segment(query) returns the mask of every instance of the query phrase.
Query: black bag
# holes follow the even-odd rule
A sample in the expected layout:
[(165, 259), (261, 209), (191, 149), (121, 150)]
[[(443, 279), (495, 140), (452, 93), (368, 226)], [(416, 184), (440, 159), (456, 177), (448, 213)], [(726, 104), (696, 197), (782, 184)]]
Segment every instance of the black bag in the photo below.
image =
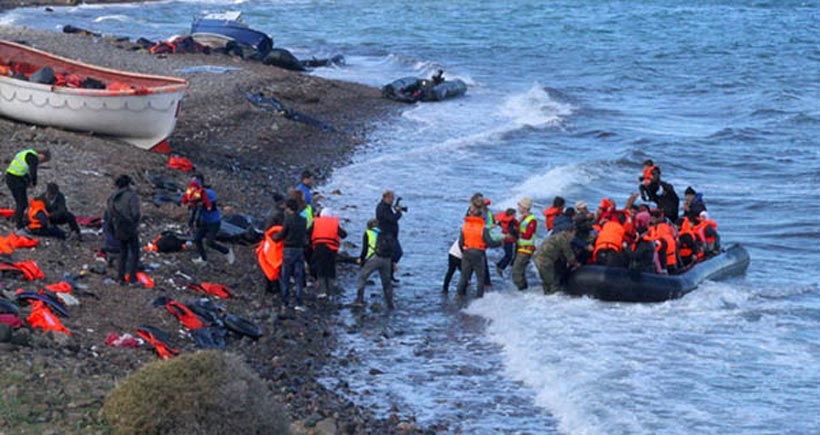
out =
[(186, 241), (175, 234), (171, 232), (163, 232), (160, 237), (156, 242), (157, 252), (164, 253), (168, 253), (179, 252), (183, 250), (185, 245)]
[(378, 256), (384, 258), (392, 258), (396, 248), (396, 240), (394, 235), (390, 233), (379, 233), (376, 244), (375, 253)]

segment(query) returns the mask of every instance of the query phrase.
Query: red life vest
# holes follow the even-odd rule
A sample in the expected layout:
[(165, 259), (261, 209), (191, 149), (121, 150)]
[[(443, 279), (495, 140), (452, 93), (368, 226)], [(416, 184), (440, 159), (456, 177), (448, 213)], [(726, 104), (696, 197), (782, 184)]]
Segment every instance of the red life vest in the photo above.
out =
[(495, 215), (495, 219), (501, 227), (502, 234), (505, 234), (504, 242), (516, 242), (516, 237), (508, 232), (510, 225), (518, 226), (515, 217), (516, 216), (507, 215), (506, 212), (500, 212)]
[(562, 209), (558, 207), (551, 206), (543, 211), (545, 217), (545, 221), (546, 227), (548, 231), (552, 230), (555, 217), (563, 213)]
[(320, 216), (313, 219), (313, 227), (311, 237), (311, 243), (314, 250), (320, 244), (324, 244), (331, 250), (335, 252), (339, 250), (341, 240), (339, 234), (339, 217), (324, 217)]
[(462, 232), (464, 243), (463, 249), (477, 249), (482, 251), (486, 249), (486, 244), (483, 237), (484, 231), (485, 220), (476, 216), (468, 216), (464, 218), (464, 223), (462, 227)]
[(642, 181), (644, 185), (649, 185), (652, 181), (653, 176), (653, 172), (657, 169), (659, 169), (656, 165), (652, 165), (647, 167), (643, 169), (642, 176), (643, 174), (643, 179)]

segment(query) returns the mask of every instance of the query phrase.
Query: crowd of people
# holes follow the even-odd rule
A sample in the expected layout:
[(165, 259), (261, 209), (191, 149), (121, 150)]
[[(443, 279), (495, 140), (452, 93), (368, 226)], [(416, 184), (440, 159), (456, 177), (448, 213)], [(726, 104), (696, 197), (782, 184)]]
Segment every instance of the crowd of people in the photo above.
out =
[[(470, 199), (459, 235), (448, 252), (448, 264), (442, 290), (447, 293), (456, 270), (461, 271), (457, 285), (457, 296), (464, 297), (474, 276), (477, 296), (482, 297), (488, 285), (492, 285), (487, 249), (503, 247), (503, 256), (494, 264), (497, 275), (504, 278), (508, 267), (511, 280), (520, 291), (528, 288), (526, 272), (532, 259), (538, 272), (544, 293), (558, 292), (570, 271), (587, 264), (629, 268), (636, 272), (663, 274), (681, 274), (695, 264), (721, 252), (717, 224), (709, 217), (702, 195), (689, 186), (685, 191), (682, 205), (673, 185), (662, 179), (661, 169), (651, 160), (645, 160), (637, 192), (629, 196), (621, 209), (612, 198), (603, 198), (593, 213), (584, 201), (577, 201), (572, 208), (562, 196), (556, 196), (542, 214), (547, 237), (536, 247), (540, 219), (532, 212), (533, 200), (525, 197), (517, 201), (517, 209), (510, 208), (494, 213), (490, 209), (491, 201), (477, 192)], [(267, 290), (280, 293), (283, 304), (301, 311), (308, 272), (314, 281), (321, 297), (326, 296), (336, 277), (336, 263), (341, 240), (348, 235), (330, 208), (325, 208), (316, 216), (313, 195), (313, 174), (304, 170), (299, 183), (268, 217), (265, 249), (257, 250), (262, 268), (268, 278)], [(67, 208), (65, 198), (56, 183), (48, 183), (44, 194), (29, 200), (27, 190), (37, 185), (37, 167), (51, 158), (49, 150), (25, 149), (16, 154), (6, 171), (6, 182), (15, 200), (14, 219), (18, 229), (36, 235), (66, 239), (69, 235), (58, 226), (67, 224), (79, 241), (82, 237), (76, 218)], [(361, 254), (354, 260), (361, 265), (354, 308), (365, 306), (364, 291), (369, 276), (378, 271), (387, 309), (394, 309), (393, 286), (399, 282), (396, 271), (403, 252), (399, 239), (399, 222), (406, 210), (392, 190), (385, 190), (363, 234)], [(102, 219), (109, 252), (118, 255), (117, 281), (123, 285), (136, 284), (140, 251), (139, 236), (140, 202), (129, 175), (121, 175), (115, 179), (115, 190), (110, 196)], [(203, 174), (194, 173), (179, 204), (189, 208), (189, 230), (198, 255), (192, 262), (202, 265), (208, 261), (207, 247), (223, 254), (230, 265), (235, 261), (234, 250), (215, 241), (222, 221), (215, 191), (206, 184)]]
[[(628, 268), (632, 271), (659, 274), (681, 274), (697, 263), (719, 253), (720, 247), (717, 225), (709, 216), (702, 195), (689, 186), (685, 191), (682, 206), (673, 185), (661, 179), (661, 169), (651, 160), (645, 160), (639, 181), (638, 192), (629, 196), (621, 209), (612, 198), (603, 198), (595, 212), (590, 211), (585, 201), (577, 201), (572, 208), (562, 196), (556, 196), (550, 206), (543, 210), (544, 226), (547, 236), (536, 250), (536, 233), (540, 223), (531, 211), (532, 199), (523, 197), (517, 204), (519, 210), (507, 209), (494, 215), (487, 208), (491, 202), (478, 193), (472, 196), (458, 239), (448, 252), (448, 268), (442, 290), (448, 292), (455, 270), (462, 269), (456, 293), (460, 296), (466, 295), (466, 287), (472, 276), (476, 276), (476, 295), (481, 298), (490, 276), (486, 264), (486, 249), (502, 245), (505, 253), (496, 264), (496, 273), (502, 278), (508, 266), (512, 264), (511, 279), (520, 291), (528, 288), (525, 272), (532, 258), (540, 277), (543, 291), (549, 293), (559, 291), (570, 271), (587, 264)], [(500, 234), (496, 235), (489, 231), (500, 228)]]

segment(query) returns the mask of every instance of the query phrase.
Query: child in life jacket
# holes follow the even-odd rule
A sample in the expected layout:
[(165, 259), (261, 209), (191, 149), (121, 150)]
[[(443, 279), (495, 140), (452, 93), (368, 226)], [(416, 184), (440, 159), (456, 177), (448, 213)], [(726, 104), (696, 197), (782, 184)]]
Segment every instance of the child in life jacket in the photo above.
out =
[(639, 186), (641, 197), (644, 201), (648, 201), (652, 196), (652, 194), (656, 194), (660, 186), (660, 177), (661, 173), (660, 168), (654, 164), (653, 160), (648, 159), (643, 162), (642, 174), (638, 179), (641, 183)]
[(206, 209), (211, 209), (211, 204), (204, 188), (204, 176), (200, 173), (194, 174), (194, 175), (186, 188), (181, 200), (181, 205), (187, 205), (189, 213), (188, 225), (190, 231), (193, 231), (195, 223), (197, 222), (202, 206)]

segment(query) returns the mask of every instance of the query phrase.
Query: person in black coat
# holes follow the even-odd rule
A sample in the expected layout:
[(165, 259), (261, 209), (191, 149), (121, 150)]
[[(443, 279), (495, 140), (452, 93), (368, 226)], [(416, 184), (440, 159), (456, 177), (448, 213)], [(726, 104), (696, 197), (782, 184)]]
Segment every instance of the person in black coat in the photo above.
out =
[(76, 234), (78, 242), (82, 240), (80, 229), (77, 223), (75, 215), (70, 212), (67, 208), (66, 201), (64, 194), (60, 191), (59, 186), (55, 183), (51, 182), (46, 185), (46, 192), (37, 198), (44, 202), (49, 216), (49, 221), (51, 225), (61, 225), (68, 224), (71, 231)]
[(138, 195), (130, 186), (134, 183), (129, 175), (120, 175), (115, 181), (116, 190), (109, 198), (107, 202), (107, 208), (103, 219), (108, 228), (119, 243), (119, 263), (117, 277), (118, 282), (122, 285), (129, 283), (137, 283), (137, 268), (139, 260), (140, 246), (138, 230), (141, 214)]
[[(383, 193), (381, 202), (376, 206), (376, 217), (380, 231), (380, 236), (390, 234), (395, 241), (392, 258), (394, 272), (397, 264), (403, 255), (403, 251), (399, 241), (399, 228), (398, 221), (401, 219), (404, 208), (397, 204), (394, 206), (395, 194), (392, 190), (387, 190)], [(390, 279), (394, 282), (400, 281), (392, 274)]]

